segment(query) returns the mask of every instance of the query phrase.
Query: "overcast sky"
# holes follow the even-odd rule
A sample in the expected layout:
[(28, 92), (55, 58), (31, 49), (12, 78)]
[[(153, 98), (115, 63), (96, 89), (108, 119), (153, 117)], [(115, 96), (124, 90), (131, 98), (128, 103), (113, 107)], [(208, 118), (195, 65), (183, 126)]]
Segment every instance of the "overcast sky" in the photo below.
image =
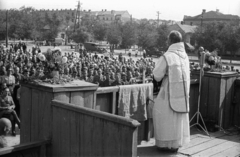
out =
[[(117, 10), (121, 11), (126, 10), (135, 18), (142, 19), (140, 18), (157, 19), (157, 11), (161, 12), (160, 13), (159, 19), (182, 21), (184, 16), (184, 15), (193, 16), (201, 14), (203, 8), (207, 11), (215, 11), (217, 8), (221, 12), (225, 14), (231, 14), (240, 16), (240, 0), (81, 0), (81, 9), (86, 10), (99, 11), (103, 9), (112, 10)], [(15, 8), (19, 9), (22, 6), (28, 7), (31, 6), (37, 9), (75, 9), (77, 5), (78, 0), (0, 0), (0, 9), (6, 9)]]

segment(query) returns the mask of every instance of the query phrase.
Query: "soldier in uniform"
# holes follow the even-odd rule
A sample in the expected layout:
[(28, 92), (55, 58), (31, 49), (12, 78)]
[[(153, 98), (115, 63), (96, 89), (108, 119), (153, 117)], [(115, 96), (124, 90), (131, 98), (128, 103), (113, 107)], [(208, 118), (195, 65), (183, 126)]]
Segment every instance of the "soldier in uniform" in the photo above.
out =
[(83, 75), (81, 80), (87, 81), (88, 79), (88, 68), (86, 67), (84, 67), (83, 71)]
[(134, 78), (133, 77), (132, 72), (129, 71), (127, 75), (127, 82), (130, 84), (135, 84), (136, 83), (136, 79)]
[(9, 118), (8, 117), (9, 115), (13, 116), (13, 121), (11, 121), (12, 123), (12, 135), (14, 136), (16, 135), (15, 128), (15, 122), (17, 123), (19, 128), (20, 128), (20, 120), (14, 109), (15, 107), (14, 101), (13, 100), (11, 96), (10, 95), (10, 90), (7, 88), (5, 88), (0, 98), (0, 118), (5, 117)]
[(93, 83), (94, 79), (93, 73), (93, 69), (90, 69), (89, 72), (89, 74), (87, 82)]
[(127, 77), (125, 73), (122, 73), (122, 78), (121, 76), (122, 80), (122, 85), (129, 85), (129, 82), (127, 81)]
[(0, 82), (5, 83), (6, 83), (6, 84), (9, 89), (11, 93), (12, 94), (13, 94), (13, 90), (15, 83), (15, 77), (11, 74), (13, 74), (13, 68), (11, 67), (9, 67), (7, 71), (7, 75), (6, 75), (2, 77), (2, 81)]
[(115, 74), (115, 80), (112, 84), (112, 86), (122, 85), (121, 77), (120, 73), (116, 73), (118, 74)]
[(110, 77), (110, 73), (106, 73), (106, 79), (102, 82), (102, 86), (105, 87), (112, 86), (113, 81), (114, 82)]

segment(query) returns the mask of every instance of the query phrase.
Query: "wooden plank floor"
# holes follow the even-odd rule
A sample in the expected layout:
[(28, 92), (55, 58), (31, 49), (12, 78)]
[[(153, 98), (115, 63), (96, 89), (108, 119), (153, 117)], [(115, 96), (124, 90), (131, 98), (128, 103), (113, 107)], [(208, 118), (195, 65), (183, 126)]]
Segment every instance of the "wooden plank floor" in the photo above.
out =
[(210, 133), (210, 137), (195, 128), (194, 128), (192, 129), (191, 130), (191, 142), (188, 144), (181, 147), (177, 153), (161, 152), (163, 151), (158, 150), (156, 146), (155, 145), (155, 139), (153, 138), (152, 137), (150, 141), (142, 141), (140, 146), (139, 144), (138, 147), (138, 157), (156, 157), (160, 156), (167, 157), (185, 157), (189, 156), (194, 157), (240, 157), (240, 137), (239, 130), (234, 129), (230, 130), (225, 133), (223, 131), (213, 132), (215, 133)]

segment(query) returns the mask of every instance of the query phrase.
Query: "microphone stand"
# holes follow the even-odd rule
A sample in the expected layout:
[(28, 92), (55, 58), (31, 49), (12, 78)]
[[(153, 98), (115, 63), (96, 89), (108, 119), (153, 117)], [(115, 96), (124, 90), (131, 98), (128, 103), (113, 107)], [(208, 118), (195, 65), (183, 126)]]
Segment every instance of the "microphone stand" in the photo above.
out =
[[(197, 122), (190, 126), (190, 128), (196, 125), (197, 125), (210, 137), (209, 133), (208, 132), (205, 124), (201, 114), (200, 111), (200, 102), (201, 94), (202, 82), (202, 78), (204, 74), (203, 65), (204, 65), (205, 57), (205, 53), (202, 53), (200, 59), (200, 71), (199, 86), (198, 104), (197, 112), (194, 115), (191, 119), (190, 122), (191, 124), (191, 122), (194, 118), (195, 117), (197, 118)], [(203, 126), (201, 126), (200, 122), (199, 124), (199, 120), (200, 118), (203, 124)]]

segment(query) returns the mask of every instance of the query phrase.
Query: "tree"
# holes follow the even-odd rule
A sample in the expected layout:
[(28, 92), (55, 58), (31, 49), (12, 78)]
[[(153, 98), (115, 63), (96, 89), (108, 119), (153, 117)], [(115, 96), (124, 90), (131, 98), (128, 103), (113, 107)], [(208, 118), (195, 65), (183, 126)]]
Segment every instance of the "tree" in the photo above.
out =
[(158, 38), (157, 36), (156, 46), (159, 50), (164, 51), (166, 51), (168, 47), (167, 42), (169, 31), (169, 30), (168, 26), (164, 24), (165, 25), (161, 25), (157, 28)]
[(236, 54), (235, 53), (240, 47), (240, 30), (239, 32), (240, 28), (239, 27), (233, 26), (229, 24), (226, 24), (224, 28), (222, 30), (219, 36), (219, 39), (222, 41), (223, 47), (224, 50), (227, 51), (231, 52), (232, 54)]
[(220, 22), (211, 22), (213, 23), (208, 23), (203, 26), (202, 28), (198, 27), (193, 35), (194, 38), (198, 46), (202, 46), (206, 49), (210, 51), (210, 52), (217, 49), (219, 50), (220, 54), (225, 55), (227, 51), (231, 52), (232, 55), (234, 55), (240, 47), (240, 30), (239, 26), (234, 25), (230, 23)]
[(150, 22), (146, 19), (142, 19), (140, 22), (140, 23), (137, 28), (137, 32), (138, 46), (139, 46), (145, 49), (151, 47), (155, 46), (156, 45), (157, 35), (156, 27), (155, 27), (149, 23)]
[(9, 23), (9, 37), (14, 38), (18, 38), (23, 39), (27, 38), (27, 39), (31, 38), (31, 31), (34, 29), (33, 24), (32, 12), (34, 11), (34, 8), (30, 7), (24, 8), (26, 7), (22, 7), (18, 10), (12, 9), (10, 10), (8, 15)]
[(222, 50), (222, 42), (219, 38), (219, 33), (220, 35), (221, 31), (224, 27), (224, 23), (220, 22), (213, 22), (211, 23), (207, 23), (201, 27), (198, 27), (193, 35), (194, 38), (198, 46), (202, 46), (206, 49), (210, 51), (212, 51), (216, 49)]
[(88, 33), (86, 28), (82, 26), (81, 27), (77, 29), (73, 32), (74, 31), (69, 32), (69, 38), (70, 38), (76, 42), (77, 43), (83, 43), (89, 40), (91, 35), (89, 34), (91, 33)]
[(107, 25), (106, 23), (95, 21), (97, 22), (93, 23), (92, 28), (93, 26), (93, 34), (95, 39), (101, 41), (105, 40), (107, 33)]
[(0, 14), (0, 40), (4, 40), (6, 35), (6, 12), (5, 11), (1, 11)]
[(57, 15), (56, 13), (53, 13), (51, 17), (47, 12), (45, 15), (45, 21), (44, 23), (45, 25), (48, 29), (44, 31), (43, 36), (44, 39), (47, 40), (52, 40), (57, 37), (58, 31), (59, 33), (60, 20)]
[(131, 22), (127, 22), (121, 26), (122, 41), (121, 45), (123, 48), (127, 48), (137, 43), (137, 35), (136, 24)]
[(113, 23), (113, 24), (110, 25), (107, 32), (107, 40), (113, 47), (113, 45), (117, 45), (121, 43), (122, 39), (121, 35), (121, 31), (119, 30), (119, 26)]

